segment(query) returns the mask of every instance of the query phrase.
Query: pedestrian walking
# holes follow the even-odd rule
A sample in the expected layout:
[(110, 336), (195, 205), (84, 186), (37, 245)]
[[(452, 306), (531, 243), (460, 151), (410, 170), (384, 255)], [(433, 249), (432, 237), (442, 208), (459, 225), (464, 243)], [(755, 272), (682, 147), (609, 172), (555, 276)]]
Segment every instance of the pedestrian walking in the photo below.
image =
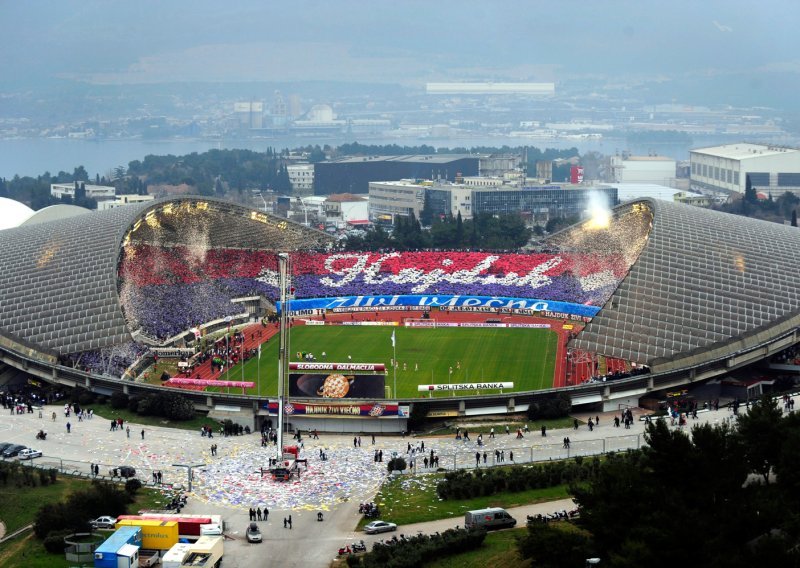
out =
[(292, 528), (292, 518), (291, 513), (288, 518), (288, 526), (291, 531)]
[(66, 425), (67, 433), (69, 434), (71, 431), (71, 426), (70, 422), (67, 422)]
[(284, 517), (283, 522), (283, 526), (285, 530), (287, 527), (287, 518)]
[(252, 521), (255, 519), (255, 515), (252, 506), (249, 510), (249, 520)]
[(268, 508), (265, 506), (263, 509), (263, 520), (266, 521), (268, 520), (269, 512)]
[(130, 438), (130, 428), (129, 425), (126, 429), (127, 438)]
[(579, 425), (578, 419), (576, 417), (574, 420), (574, 429), (577, 430)]
[(546, 437), (546, 427), (547, 426), (543, 425), (541, 427), (541, 433), (542, 437)]
[(144, 428), (142, 428), (142, 440), (144, 440)]
[(254, 509), (256, 510), (257, 515), (257, 520), (260, 521), (262, 520), (262, 516), (261, 511), (259, 508)]

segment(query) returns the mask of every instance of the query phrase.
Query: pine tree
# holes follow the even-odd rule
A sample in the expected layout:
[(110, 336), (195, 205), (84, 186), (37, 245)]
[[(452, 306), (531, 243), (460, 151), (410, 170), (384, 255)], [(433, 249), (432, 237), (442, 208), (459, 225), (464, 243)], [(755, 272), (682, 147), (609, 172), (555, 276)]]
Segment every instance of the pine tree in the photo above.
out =
[(794, 227), (798, 227), (797, 215), (797, 211), (793, 209), (791, 219), (791, 226)]

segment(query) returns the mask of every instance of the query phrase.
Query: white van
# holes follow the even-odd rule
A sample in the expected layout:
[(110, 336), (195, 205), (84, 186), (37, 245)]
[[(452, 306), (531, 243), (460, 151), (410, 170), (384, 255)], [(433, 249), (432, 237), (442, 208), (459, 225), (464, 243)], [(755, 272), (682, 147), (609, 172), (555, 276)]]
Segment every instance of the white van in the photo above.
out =
[(505, 509), (497, 507), (465, 512), (465, 527), (468, 529), (482, 527), (489, 530), (514, 527), (517, 522)]

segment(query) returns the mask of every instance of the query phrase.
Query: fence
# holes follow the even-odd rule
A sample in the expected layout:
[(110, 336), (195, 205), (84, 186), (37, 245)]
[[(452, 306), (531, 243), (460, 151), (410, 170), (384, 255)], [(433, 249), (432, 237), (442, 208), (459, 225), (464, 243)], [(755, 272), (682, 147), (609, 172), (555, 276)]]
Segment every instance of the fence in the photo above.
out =
[[(497, 454), (495, 449), (489, 450), (485, 447), (478, 447), (465, 440), (465, 445), (470, 444), (469, 449), (453, 453), (438, 453), (439, 460), (438, 468), (451, 469), (470, 469), (503, 465), (522, 464), (573, 458), (577, 456), (588, 456), (601, 455), (606, 453), (639, 449), (643, 442), (642, 434), (632, 434), (625, 436), (574, 441), (570, 442), (569, 447), (565, 447), (563, 442), (547, 442), (535, 445), (504, 448), (501, 454)], [(414, 467), (409, 463), (409, 474), (435, 471), (435, 467), (424, 468), (424, 460), (430, 453), (421, 452), (410, 458), (407, 454), (405, 457), (409, 462), (413, 460)], [(484, 463), (484, 452), (487, 456)]]

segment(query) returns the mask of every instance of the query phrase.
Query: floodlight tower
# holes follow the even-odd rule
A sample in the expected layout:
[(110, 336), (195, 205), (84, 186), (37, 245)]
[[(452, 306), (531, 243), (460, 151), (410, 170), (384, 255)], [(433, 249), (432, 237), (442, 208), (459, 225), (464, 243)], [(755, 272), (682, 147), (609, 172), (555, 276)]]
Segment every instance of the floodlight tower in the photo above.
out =
[(278, 405), (277, 460), (281, 460), (283, 456), (283, 433), (284, 427), (283, 423), (285, 400), (286, 373), (288, 368), (288, 301), (288, 294), (289, 280), (288, 275), (289, 255), (285, 253), (278, 253), (279, 270), (280, 304), (281, 308), (280, 319), (280, 340), (278, 370)]

